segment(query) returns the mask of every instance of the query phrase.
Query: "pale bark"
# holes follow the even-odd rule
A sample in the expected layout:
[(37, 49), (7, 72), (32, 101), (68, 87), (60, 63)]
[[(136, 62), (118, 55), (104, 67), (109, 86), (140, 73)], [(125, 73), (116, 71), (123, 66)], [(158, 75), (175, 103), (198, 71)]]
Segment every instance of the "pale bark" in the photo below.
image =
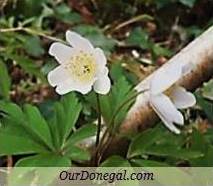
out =
[[(195, 67), (190, 73), (180, 79), (177, 83), (178, 84), (184, 87), (188, 90), (193, 91), (197, 88), (201, 86), (203, 82), (208, 81), (213, 75), (213, 26), (212, 26), (200, 36), (192, 42), (172, 58), (164, 65), (157, 70), (160, 71), (164, 68), (170, 68), (170, 65), (176, 63), (185, 63), (191, 64)], [(141, 94), (143, 95), (138, 96), (135, 103), (130, 110), (124, 122), (121, 126), (120, 133), (129, 133), (142, 131), (156, 124), (159, 120), (158, 116), (155, 113), (150, 106), (146, 94)], [(127, 150), (128, 146), (128, 140), (124, 138), (116, 136), (112, 141), (108, 149), (104, 153), (104, 159), (108, 157), (113, 154), (117, 154), (124, 155)], [(148, 88), (150, 80), (153, 76), (156, 71), (149, 76), (134, 88), (138, 91)]]

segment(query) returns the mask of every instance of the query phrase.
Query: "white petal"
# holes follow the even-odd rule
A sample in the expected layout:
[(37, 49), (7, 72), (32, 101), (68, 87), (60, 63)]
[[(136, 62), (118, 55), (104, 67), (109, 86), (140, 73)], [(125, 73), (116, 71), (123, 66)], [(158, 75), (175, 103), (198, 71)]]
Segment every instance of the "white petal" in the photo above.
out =
[(61, 43), (57, 42), (56, 42), (52, 44), (49, 49), (49, 54), (55, 57), (57, 61), (61, 64), (68, 61), (75, 52), (72, 48), (65, 45)]
[(178, 130), (177, 128), (170, 119), (171, 118), (167, 118), (167, 117), (163, 110), (160, 110), (161, 108), (160, 109), (156, 103), (156, 100), (151, 100), (153, 101), (150, 101), (152, 107), (157, 114), (168, 129), (177, 134), (181, 133), (180, 132), (179, 128)]
[(50, 85), (54, 87), (59, 84), (68, 80), (70, 77), (69, 73), (61, 66), (56, 67), (54, 70), (53, 70), (49, 72), (47, 77), (48, 79), (48, 83), (49, 81)]
[(105, 76), (101, 77), (97, 80), (95, 81), (94, 86), (94, 91), (100, 94), (107, 94), (110, 90), (111, 84), (110, 80), (108, 76)]
[(95, 48), (94, 53), (94, 57), (95, 55), (96, 62), (99, 68), (98, 67), (99, 71), (103, 69), (105, 66), (107, 62), (107, 60), (104, 53), (102, 49), (98, 48)]
[(71, 80), (64, 82), (57, 86), (56, 91), (58, 94), (63, 95), (67, 93), (72, 91), (76, 91), (82, 93), (82, 94), (86, 94), (91, 91), (92, 87), (92, 85), (90, 84), (80, 85)]
[(108, 68), (105, 66), (101, 71), (97, 71), (96, 74), (97, 79), (102, 78), (105, 76), (107, 76), (109, 72)]
[(175, 64), (176, 65), (170, 65), (169, 68), (162, 68), (157, 71), (156, 72), (152, 78), (150, 84), (151, 94), (155, 95), (163, 92), (173, 85), (173, 84), (177, 82), (181, 76), (182, 72), (182, 67)]
[(183, 116), (175, 107), (171, 101), (166, 95), (162, 94), (161, 94), (157, 96), (152, 96), (150, 97), (150, 101), (151, 105), (158, 115), (163, 121), (166, 125), (165, 121), (167, 121), (167, 123), (173, 123), (173, 122), (177, 124), (182, 125), (184, 124), (184, 120)]
[(161, 119), (167, 128), (173, 132), (177, 134), (180, 134), (180, 130), (171, 122), (163, 119), (162, 117)]
[(89, 40), (74, 32), (68, 31), (66, 33), (66, 39), (72, 47), (82, 50), (85, 50), (90, 52), (90, 51), (94, 50), (93, 46)]
[(171, 98), (173, 102), (176, 107), (176, 108), (183, 109), (193, 106), (196, 104), (196, 99), (194, 95), (190, 92), (186, 91), (186, 89), (182, 87), (181, 87), (178, 86), (174, 88), (171, 93)]

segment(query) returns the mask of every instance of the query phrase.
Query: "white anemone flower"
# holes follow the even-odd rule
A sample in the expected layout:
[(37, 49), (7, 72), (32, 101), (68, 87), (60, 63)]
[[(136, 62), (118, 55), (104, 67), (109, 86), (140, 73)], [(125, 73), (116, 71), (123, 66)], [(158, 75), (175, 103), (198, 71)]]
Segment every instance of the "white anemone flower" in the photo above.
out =
[(111, 84), (110, 80), (108, 76), (108, 69), (106, 66), (107, 61), (103, 51), (99, 48), (94, 48), (90, 41), (74, 32), (68, 31), (66, 33), (66, 39), (70, 46), (57, 42), (54, 43), (50, 46), (49, 53), (52, 57), (53, 55), (60, 65), (53, 70), (49, 72), (48, 76), (48, 80), (51, 86), (56, 87), (56, 92), (61, 95), (63, 95), (71, 91), (77, 91), (83, 93), (81, 94), (86, 94), (92, 90), (93, 87), (94, 91), (100, 94), (106, 94), (110, 91)]
[[(191, 71), (190, 65), (186, 65), (174, 64), (175, 65), (170, 65), (169, 68), (163, 68), (156, 72), (154, 76), (152, 77), (150, 82), (149, 99), (150, 104), (153, 109), (164, 123), (166, 127), (168, 127), (171, 131), (177, 133), (175, 134), (180, 134), (180, 130), (175, 126), (175, 124), (179, 125), (183, 125), (184, 123), (184, 119), (182, 113), (176, 109), (184, 109), (192, 106), (195, 105), (196, 101), (195, 97), (192, 93), (188, 92), (185, 88), (175, 85), (174, 84), (184, 75)], [(168, 91), (168, 96), (164, 93), (170, 88), (170, 87), (174, 85), (175, 86), (170, 90), (172, 91)]]

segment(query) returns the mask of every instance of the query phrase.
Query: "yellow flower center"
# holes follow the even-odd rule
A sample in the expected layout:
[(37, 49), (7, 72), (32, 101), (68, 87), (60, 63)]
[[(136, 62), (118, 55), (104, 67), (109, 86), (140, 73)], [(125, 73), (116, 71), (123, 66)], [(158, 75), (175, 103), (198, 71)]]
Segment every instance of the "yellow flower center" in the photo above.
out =
[(94, 56), (92, 54), (86, 53), (82, 51), (79, 52), (79, 53), (72, 57), (70, 59), (65, 65), (64, 67), (76, 81), (80, 81), (81, 83), (85, 83), (90, 82), (94, 78), (96, 70), (96, 64)]

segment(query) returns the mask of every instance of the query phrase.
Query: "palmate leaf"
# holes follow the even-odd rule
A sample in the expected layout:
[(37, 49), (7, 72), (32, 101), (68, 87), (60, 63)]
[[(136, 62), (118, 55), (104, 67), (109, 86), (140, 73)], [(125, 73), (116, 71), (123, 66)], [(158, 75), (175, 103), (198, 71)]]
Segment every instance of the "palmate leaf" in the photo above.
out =
[(132, 165), (138, 167), (169, 167), (169, 164), (163, 163), (159, 161), (160, 162), (153, 160), (137, 159), (132, 159), (131, 162)]
[(29, 129), (17, 122), (17, 123), (12, 120), (9, 118), (2, 118), (1, 121), (2, 125), (0, 128), (1, 141), (0, 144), (1, 144), (0, 154), (6, 154), (4, 155), (13, 154), (13, 155), (20, 154), (27, 154), (43, 152), (47, 152), (48, 150), (47, 148), (39, 138), (35, 135)]
[(26, 154), (43, 152), (46, 150), (45, 148), (34, 141), (32, 139), (19, 136), (17, 136), (13, 134), (5, 133), (0, 130), (0, 156), (5, 155), (11, 155)]
[(153, 129), (150, 129), (142, 133), (137, 135), (132, 141), (129, 147), (129, 148), (128, 152), (127, 157), (132, 158), (132, 157), (144, 154), (149, 147), (153, 145), (156, 141), (162, 137), (162, 132), (160, 128), (157, 127)]
[(67, 158), (59, 155), (49, 154), (40, 154), (38, 155), (32, 156), (25, 158), (23, 158), (16, 163), (16, 166), (19, 167), (67, 167), (71, 166), (71, 161)]
[(40, 114), (39, 110), (35, 107), (28, 104), (24, 106), (24, 110), (25, 116), (28, 122), (28, 124), (33, 131), (45, 142), (45, 144), (52, 149), (53, 149), (53, 147), (51, 135), (48, 124), (46, 122), (42, 115)]
[(94, 124), (86, 124), (86, 125), (82, 127), (77, 130), (71, 135), (67, 141), (66, 146), (74, 145), (75, 144), (83, 140), (92, 136), (95, 136), (97, 130), (97, 126)]
[(184, 160), (189, 160), (198, 158), (203, 156), (205, 154), (200, 150), (195, 150), (183, 147), (185, 139), (183, 135), (177, 136), (176, 136), (170, 132), (170, 133), (158, 125), (157, 127), (148, 130), (140, 134), (134, 138), (133, 139), (130, 145), (128, 152), (128, 158), (132, 158), (135, 159), (135, 157), (139, 157), (145, 155), (150, 155), (158, 157), (165, 157)]
[(79, 160), (81, 161), (90, 160), (90, 154), (89, 152), (78, 147), (73, 145), (69, 146), (65, 151), (65, 156), (69, 158), (71, 158), (71, 160), (75, 160), (79, 161)]
[[(27, 144), (27, 140), (31, 141), (41, 148), (42, 152), (45, 148), (47, 150), (45, 151), (52, 149), (53, 151), (53, 144), (51, 138), (49, 129), (47, 124), (44, 119), (41, 115), (39, 111), (35, 107), (28, 105), (27, 104), (22, 112), (22, 110), (18, 105), (8, 102), (1, 101), (0, 104), (0, 110), (4, 112), (5, 114), (3, 120), (2, 118), (3, 127), (1, 127), (0, 133), (2, 134), (6, 134), (9, 136), (11, 135), (23, 141), (25, 140)], [(5, 144), (7, 144), (7, 140), (6, 136), (4, 141), (2, 137), (2, 139)], [(10, 146), (12, 145), (8, 144), (10, 148)], [(8, 152), (4, 152), (2, 153), (6, 153)], [(22, 152), (25, 153), (27, 152)]]
[(66, 116), (64, 126), (64, 133), (63, 137), (66, 138), (67, 138), (70, 133), (72, 128), (74, 127), (76, 123), (82, 108), (81, 102), (80, 104), (78, 100), (75, 95), (76, 94), (70, 93), (62, 98), (61, 102), (63, 106), (64, 110), (66, 114)]
[(20, 123), (22, 123), (24, 120), (24, 115), (20, 107), (17, 105), (13, 103), (5, 101), (0, 101), (0, 110), (4, 112), (7, 115), (5, 116), (11, 117), (9, 118), (15, 122)]
[(55, 113), (53, 119), (50, 120), (49, 125), (51, 129), (52, 134), (54, 137), (56, 146), (58, 148), (62, 147), (65, 143), (68, 137), (76, 123), (80, 113), (82, 109), (82, 105), (79, 102), (77, 98), (74, 93), (72, 93), (65, 95), (61, 100), (61, 101), (56, 103), (54, 109), (55, 107)]
[(203, 157), (204, 155), (202, 152), (198, 151), (196, 151), (188, 149), (181, 149), (179, 146), (179, 148), (173, 145), (158, 145), (150, 147), (146, 150), (146, 154), (153, 155), (161, 157), (171, 157), (184, 160), (194, 159), (196, 158)]

